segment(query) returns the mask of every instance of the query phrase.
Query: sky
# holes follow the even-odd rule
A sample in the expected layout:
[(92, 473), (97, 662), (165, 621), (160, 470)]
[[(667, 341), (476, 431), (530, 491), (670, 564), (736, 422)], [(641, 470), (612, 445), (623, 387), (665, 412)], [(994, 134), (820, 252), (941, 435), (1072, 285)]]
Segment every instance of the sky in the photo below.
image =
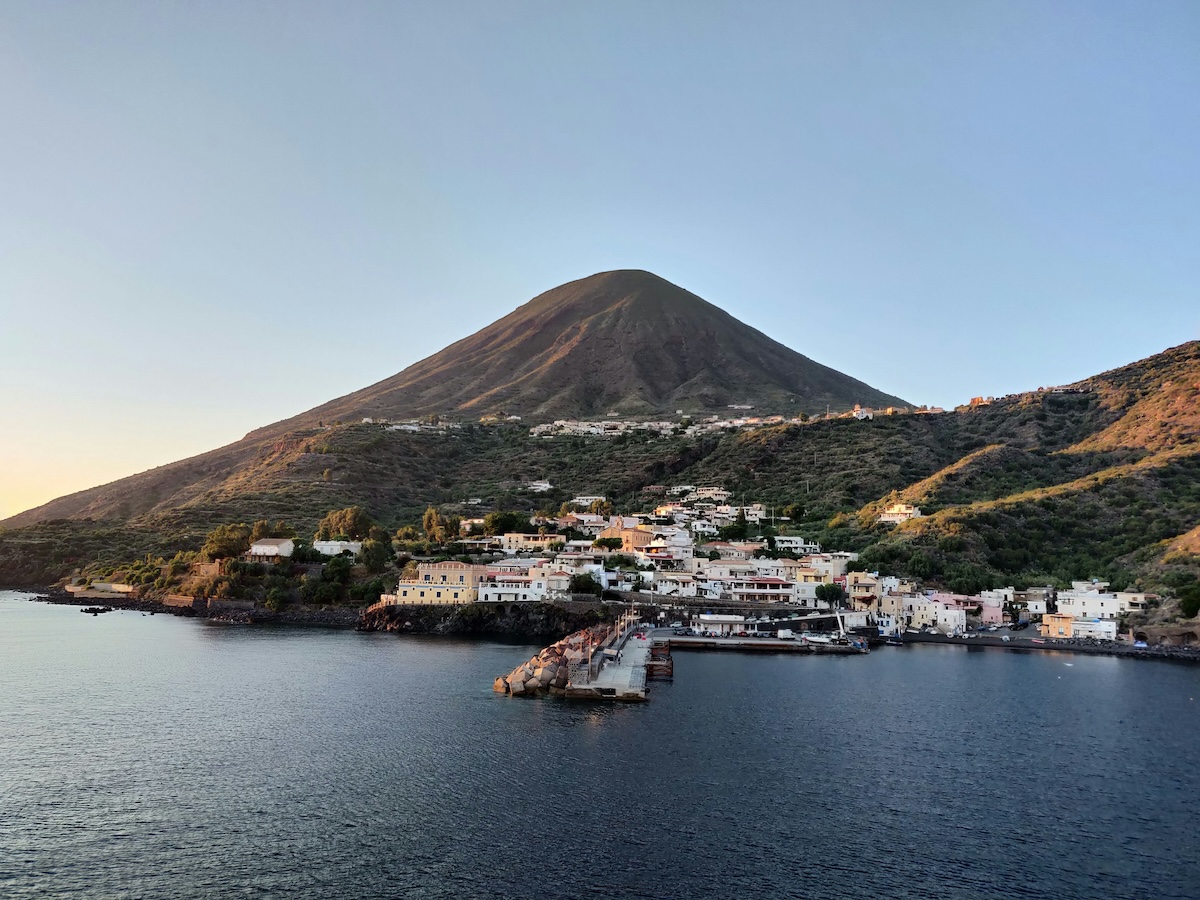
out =
[(1200, 3), (1186, 2), (708, 2), (506, 3), (8, 2), (0, 5), (0, 519), (57, 497), (202, 452), (393, 374), (561, 283), (611, 268), (645, 268), (685, 287), (799, 352), (912, 402), (940, 406), (1080, 379), (1200, 336)]

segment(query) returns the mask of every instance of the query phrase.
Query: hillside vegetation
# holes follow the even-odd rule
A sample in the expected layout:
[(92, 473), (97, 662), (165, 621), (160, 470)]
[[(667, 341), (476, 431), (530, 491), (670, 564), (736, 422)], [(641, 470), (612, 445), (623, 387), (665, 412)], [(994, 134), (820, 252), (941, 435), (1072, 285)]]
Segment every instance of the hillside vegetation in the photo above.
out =
[[(492, 510), (556, 511), (562, 502), (580, 493), (606, 494), (622, 512), (652, 508), (668, 484), (716, 484), (795, 518), (784, 525), (832, 547), (862, 551), (871, 566), (967, 592), (990, 586), (1058, 582), (1094, 577), (1182, 594), (1200, 587), (1200, 343), (1191, 343), (1081, 383), (1073, 393), (1034, 392), (957, 413), (829, 420), (693, 438), (635, 433), (612, 439), (531, 436), (524, 425), (462, 427), (441, 432), (406, 433), (363, 424), (300, 428), (284, 435), (260, 437), (60, 500), (7, 521), (0, 537), (0, 581), (26, 581), (62, 576), (88, 557), (197, 549), (205, 533), (221, 523), (284, 519), (305, 535), (331, 510), (359, 505), (388, 531), (418, 522), (429, 504), (457, 517), (480, 517)], [(899, 499), (920, 505), (927, 516), (893, 527), (877, 523), (878, 511)], [(549, 493), (533, 494), (524, 485), (539, 478), (553, 482)]]

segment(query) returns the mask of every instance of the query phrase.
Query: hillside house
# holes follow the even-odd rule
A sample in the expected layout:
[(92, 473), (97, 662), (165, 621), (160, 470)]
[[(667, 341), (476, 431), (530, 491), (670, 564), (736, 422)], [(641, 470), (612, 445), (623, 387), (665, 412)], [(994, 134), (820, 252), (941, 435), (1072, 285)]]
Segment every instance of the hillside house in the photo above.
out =
[(848, 572), (845, 577), (845, 586), (852, 609), (861, 610), (872, 609), (876, 607), (882, 594), (878, 575), (874, 573), (858, 572)]
[(806, 555), (822, 552), (819, 543), (807, 540), (801, 536), (789, 535), (779, 535), (774, 538), (776, 549), (797, 555)]
[(889, 507), (883, 512), (879, 514), (878, 521), (887, 524), (896, 524), (916, 518), (922, 517), (922, 513), (919, 508), (907, 503), (896, 503)]
[(346, 554), (357, 556), (362, 551), (362, 541), (341, 541), (327, 540), (327, 541), (313, 541), (313, 549), (325, 556), (332, 557)]
[(555, 534), (545, 534), (505, 533), (501, 539), (501, 549), (507, 554), (514, 554), (520, 552), (535, 552), (547, 550), (551, 544), (563, 543), (562, 536)]
[(249, 561), (258, 562), (277, 562), (291, 557), (294, 552), (295, 544), (292, 539), (284, 538), (265, 538), (252, 543), (244, 558)]

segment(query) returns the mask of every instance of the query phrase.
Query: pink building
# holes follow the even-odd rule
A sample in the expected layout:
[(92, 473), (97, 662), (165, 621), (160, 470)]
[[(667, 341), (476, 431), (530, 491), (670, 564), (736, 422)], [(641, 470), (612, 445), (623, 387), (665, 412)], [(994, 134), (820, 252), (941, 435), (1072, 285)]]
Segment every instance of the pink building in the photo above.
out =
[(930, 595), (930, 599), (942, 603), (947, 606), (962, 609), (970, 615), (974, 615), (974, 611), (981, 606), (981, 620), (984, 625), (994, 624), (999, 625), (1003, 623), (1003, 611), (1001, 606), (997, 601), (976, 595), (962, 595), (945, 592), (935, 592)]

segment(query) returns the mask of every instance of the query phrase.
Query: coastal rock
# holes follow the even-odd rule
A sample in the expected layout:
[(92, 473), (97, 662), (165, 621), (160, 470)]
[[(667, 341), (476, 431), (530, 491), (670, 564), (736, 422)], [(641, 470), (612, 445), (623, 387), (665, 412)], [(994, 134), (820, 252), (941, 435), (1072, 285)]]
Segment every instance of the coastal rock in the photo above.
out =
[(503, 677), (496, 677), (493, 687), (494, 692), (499, 693), (507, 693), (509, 689), (508, 681)]

